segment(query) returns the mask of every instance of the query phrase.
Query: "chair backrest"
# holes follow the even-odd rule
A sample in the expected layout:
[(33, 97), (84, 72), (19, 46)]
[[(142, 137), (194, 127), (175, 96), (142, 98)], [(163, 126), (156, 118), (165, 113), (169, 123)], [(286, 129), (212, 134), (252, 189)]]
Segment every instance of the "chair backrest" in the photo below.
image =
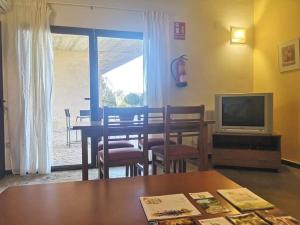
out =
[(164, 120), (165, 108), (163, 107), (159, 107), (161, 108), (148, 108), (148, 120), (152, 122), (163, 122)]
[(145, 148), (148, 144), (148, 107), (121, 108), (116, 108), (104, 107), (103, 114), (103, 132), (104, 154), (108, 149), (108, 142), (114, 140), (114, 141), (119, 140), (137, 140), (141, 136), (144, 138)]
[(68, 109), (64, 109), (65, 114), (66, 118), (66, 126), (68, 130), (71, 126), (71, 124), (70, 117), (71, 117), (70, 114), (70, 110)]
[(91, 116), (91, 111), (89, 110), (80, 110), (79, 112), (80, 116)]
[(64, 109), (66, 118), (67, 117), (70, 117), (70, 110), (69, 109)]
[(200, 146), (203, 141), (203, 137), (204, 117), (205, 109), (204, 105), (199, 106), (179, 107), (167, 106), (165, 110), (165, 149), (170, 145), (170, 138), (177, 138), (178, 144), (182, 144), (182, 138), (189, 137), (197, 137), (197, 146), (199, 151)]

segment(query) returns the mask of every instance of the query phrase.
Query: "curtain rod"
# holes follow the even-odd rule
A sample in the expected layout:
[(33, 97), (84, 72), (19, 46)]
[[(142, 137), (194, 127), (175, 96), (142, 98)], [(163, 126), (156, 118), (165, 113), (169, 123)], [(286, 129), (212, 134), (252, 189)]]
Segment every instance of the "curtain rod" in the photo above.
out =
[(121, 8), (107, 7), (96, 5), (77, 4), (71, 3), (55, 2), (48, 2), (48, 4), (57, 5), (73, 6), (76, 7), (84, 7), (93, 9), (94, 8), (98, 8), (112, 10), (124, 11), (135, 12), (142, 13), (143, 11), (144, 10), (131, 9)]

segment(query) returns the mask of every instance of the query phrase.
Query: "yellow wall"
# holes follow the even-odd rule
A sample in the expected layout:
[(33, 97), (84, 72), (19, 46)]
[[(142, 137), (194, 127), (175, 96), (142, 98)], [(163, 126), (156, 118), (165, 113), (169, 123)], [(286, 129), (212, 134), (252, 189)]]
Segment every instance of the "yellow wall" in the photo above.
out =
[(274, 92), (274, 129), (283, 135), (282, 140), (282, 148), (283, 158), (294, 161), (300, 162), (300, 70), (296, 70), (280, 74), (278, 62), (278, 44), (295, 38), (300, 37), (300, 0), (255, 0), (254, 5), (254, 20), (255, 30), (254, 41), (255, 45), (254, 54), (254, 91), (261, 92)]

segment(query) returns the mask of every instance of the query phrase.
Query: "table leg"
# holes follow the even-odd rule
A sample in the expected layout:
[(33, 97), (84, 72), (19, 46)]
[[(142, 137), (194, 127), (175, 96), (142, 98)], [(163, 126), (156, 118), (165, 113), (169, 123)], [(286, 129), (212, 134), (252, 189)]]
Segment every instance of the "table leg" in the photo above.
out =
[(203, 170), (208, 170), (208, 126), (206, 125), (204, 125), (203, 132), (204, 130), (203, 147)]
[(88, 180), (88, 137), (85, 132), (86, 131), (82, 130), (81, 135), (82, 135), (81, 139), (82, 145), (82, 180)]

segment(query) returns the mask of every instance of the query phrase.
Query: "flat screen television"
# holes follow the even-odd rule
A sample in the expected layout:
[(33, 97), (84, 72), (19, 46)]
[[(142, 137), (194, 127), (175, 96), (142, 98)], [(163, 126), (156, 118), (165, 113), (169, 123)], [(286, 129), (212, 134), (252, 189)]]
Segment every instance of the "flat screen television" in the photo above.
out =
[(217, 132), (226, 132), (263, 133), (273, 133), (273, 93), (249, 93), (247, 94), (217, 94), (215, 97), (215, 109), (217, 125)]

